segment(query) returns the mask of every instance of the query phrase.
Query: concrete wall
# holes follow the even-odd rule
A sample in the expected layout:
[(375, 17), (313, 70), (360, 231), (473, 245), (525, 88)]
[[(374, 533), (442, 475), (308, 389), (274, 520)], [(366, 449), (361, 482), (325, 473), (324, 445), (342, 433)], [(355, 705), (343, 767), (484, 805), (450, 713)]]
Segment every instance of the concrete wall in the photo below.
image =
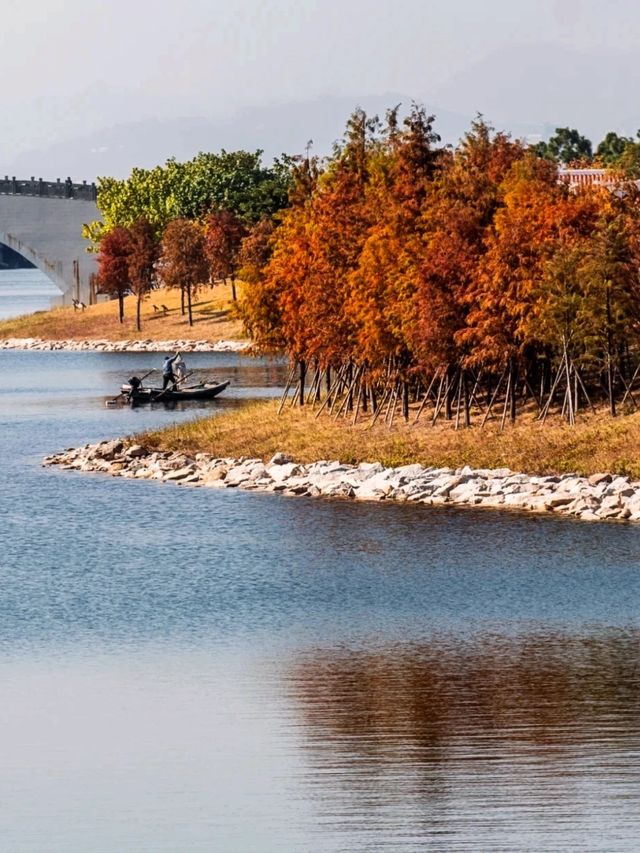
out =
[(64, 304), (70, 304), (74, 297), (88, 304), (91, 300), (90, 278), (97, 270), (96, 256), (87, 253), (88, 242), (82, 238), (82, 225), (100, 218), (100, 214), (94, 201), (86, 200), (0, 194), (0, 242), (12, 248), (44, 272), (61, 291)]

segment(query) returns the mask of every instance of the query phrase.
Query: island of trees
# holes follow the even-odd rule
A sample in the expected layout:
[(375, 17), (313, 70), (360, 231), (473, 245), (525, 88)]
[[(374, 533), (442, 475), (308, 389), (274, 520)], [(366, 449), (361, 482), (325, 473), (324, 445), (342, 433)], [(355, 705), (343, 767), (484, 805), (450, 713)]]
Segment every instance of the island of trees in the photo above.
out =
[[(180, 289), (190, 322), (192, 296), (203, 283), (224, 280), (243, 281), (237, 309), (258, 350), (286, 353), (292, 361), (291, 387), (298, 405), (314, 404), (335, 414), (391, 421), (415, 408), (416, 416), (450, 419), (458, 426), (493, 417), (514, 420), (520, 410), (536, 411), (542, 420), (555, 407), (573, 424), (578, 410), (605, 402), (613, 415), (623, 407), (638, 407), (632, 388), (637, 377), (640, 324), (640, 193), (634, 179), (640, 175), (640, 141), (610, 133), (596, 148), (575, 130), (561, 127), (549, 141), (531, 146), (494, 130), (479, 117), (456, 148), (441, 145), (431, 116), (416, 104), (403, 120), (395, 108), (381, 121), (356, 109), (331, 157), (284, 158), (265, 168), (259, 152), (202, 154), (184, 165), (173, 161), (152, 170), (135, 170), (127, 181), (101, 180), (97, 198), (104, 221), (86, 227), (99, 252), (100, 287), (120, 300), (131, 291), (140, 299), (159, 282)], [(608, 186), (571, 187), (558, 178), (558, 164), (607, 167), (612, 173)]]

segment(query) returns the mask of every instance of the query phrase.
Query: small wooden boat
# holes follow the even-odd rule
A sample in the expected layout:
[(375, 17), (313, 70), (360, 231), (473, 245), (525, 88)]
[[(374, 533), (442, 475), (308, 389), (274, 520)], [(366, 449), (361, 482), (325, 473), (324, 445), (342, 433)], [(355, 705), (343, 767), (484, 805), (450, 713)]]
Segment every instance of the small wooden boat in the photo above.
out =
[(138, 386), (127, 383), (121, 386), (121, 394), (131, 402), (136, 403), (168, 402), (213, 399), (225, 390), (230, 383), (226, 381), (221, 383), (201, 383), (180, 388), (173, 390), (169, 388), (163, 390), (163, 388)]

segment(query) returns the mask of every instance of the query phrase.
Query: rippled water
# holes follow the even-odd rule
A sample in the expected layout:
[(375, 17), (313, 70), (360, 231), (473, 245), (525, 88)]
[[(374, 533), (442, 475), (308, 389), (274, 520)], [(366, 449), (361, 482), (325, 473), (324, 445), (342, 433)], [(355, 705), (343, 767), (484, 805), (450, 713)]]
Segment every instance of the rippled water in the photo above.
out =
[[(233, 491), (195, 490), (152, 482), (121, 481), (39, 467), (46, 452), (196, 415), (203, 409), (107, 408), (103, 404), (123, 379), (160, 358), (142, 354), (2, 353), (0, 499), (0, 748), (0, 847), (13, 851), (201, 851), (287, 853), (302, 851), (616, 851), (637, 850), (640, 827), (639, 529), (631, 526), (579, 524), (566, 519), (295, 498)], [(285, 372), (280, 365), (221, 355), (198, 355), (187, 360), (205, 375), (233, 379), (229, 392), (207, 407), (213, 412), (276, 392)]]

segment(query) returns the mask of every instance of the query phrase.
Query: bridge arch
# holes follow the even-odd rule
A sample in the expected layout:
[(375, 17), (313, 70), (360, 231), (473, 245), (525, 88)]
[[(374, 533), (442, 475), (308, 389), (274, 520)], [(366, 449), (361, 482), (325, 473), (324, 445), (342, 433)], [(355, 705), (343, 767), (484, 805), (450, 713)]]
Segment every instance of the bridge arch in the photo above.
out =
[[(70, 304), (75, 297), (89, 305), (93, 297), (92, 279), (97, 269), (96, 256), (87, 252), (87, 242), (82, 236), (82, 225), (101, 218), (94, 199), (89, 197), (93, 191), (89, 185), (60, 184), (69, 188), (69, 195), (46, 195), (45, 191), (50, 185), (15, 182), (15, 188), (6, 188), (0, 179), (0, 242), (15, 251), (43, 272), (61, 293), (63, 304)], [(58, 190), (58, 185), (53, 183), (51, 192)]]
[(0, 230), (0, 244), (8, 247), (32, 264), (44, 274), (57, 288), (63, 296), (69, 289), (62, 276), (61, 263), (60, 268), (56, 268), (53, 264), (43, 257), (31, 247), (21, 241), (16, 239), (11, 235)]

